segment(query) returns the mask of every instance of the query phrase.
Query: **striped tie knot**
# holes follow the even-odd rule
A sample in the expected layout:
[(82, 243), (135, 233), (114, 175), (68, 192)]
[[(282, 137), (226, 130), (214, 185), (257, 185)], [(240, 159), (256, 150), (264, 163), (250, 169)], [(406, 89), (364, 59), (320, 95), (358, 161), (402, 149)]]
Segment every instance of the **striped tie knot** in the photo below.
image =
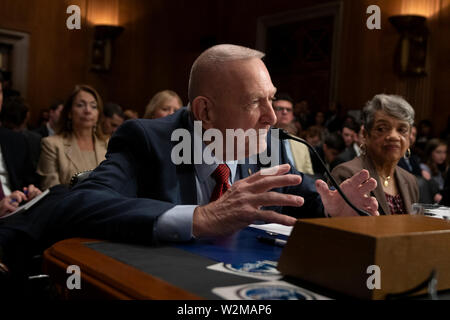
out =
[(218, 166), (212, 174), (211, 176), (213, 177), (216, 182), (216, 185), (211, 196), (210, 202), (217, 200), (230, 188), (229, 182), (230, 170), (226, 164), (219, 164)]

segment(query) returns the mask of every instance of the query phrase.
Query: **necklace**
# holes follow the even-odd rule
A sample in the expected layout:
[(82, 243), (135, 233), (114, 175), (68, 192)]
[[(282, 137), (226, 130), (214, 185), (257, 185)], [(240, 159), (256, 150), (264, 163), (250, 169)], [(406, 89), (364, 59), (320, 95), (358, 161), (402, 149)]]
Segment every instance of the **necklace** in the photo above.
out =
[(384, 181), (383, 183), (384, 187), (388, 187), (389, 185), (389, 181), (391, 178), (391, 176), (384, 177), (380, 175), (380, 176), (383, 180)]

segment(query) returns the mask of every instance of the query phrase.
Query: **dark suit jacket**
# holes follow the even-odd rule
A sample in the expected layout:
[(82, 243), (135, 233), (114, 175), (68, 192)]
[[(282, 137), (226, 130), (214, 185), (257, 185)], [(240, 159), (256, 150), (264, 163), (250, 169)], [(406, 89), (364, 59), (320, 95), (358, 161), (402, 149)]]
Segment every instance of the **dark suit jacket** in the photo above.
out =
[(349, 161), (353, 160), (357, 155), (353, 145), (350, 145), (352, 146), (346, 148), (342, 153), (340, 153), (336, 159), (336, 163), (339, 164)]
[[(80, 236), (100, 238), (121, 241), (147, 243), (151, 242), (154, 223), (159, 216), (176, 205), (197, 205), (197, 197), (194, 164), (175, 165), (171, 160), (172, 148), (180, 142), (171, 140), (172, 132), (176, 129), (189, 129), (192, 122), (187, 110), (183, 109), (173, 115), (165, 118), (150, 120), (143, 119), (126, 121), (111, 138), (105, 160), (91, 173), (90, 177), (75, 187), (54, 203), (54, 207), (50, 210), (46, 206), (46, 212), (36, 213), (32, 212), (33, 217), (28, 217), (26, 228), (22, 225), (17, 228), (28, 233), (32, 239), (51, 235), (54, 241), (67, 237)], [(303, 182), (298, 186), (280, 188), (275, 191), (300, 195), (305, 198), (305, 203), (301, 208), (285, 207), (269, 208), (280, 212), (298, 217), (323, 217), (323, 206), (312, 179), (292, 169), (292, 172), (303, 176)], [(262, 166), (258, 164), (240, 164), (237, 169), (242, 179), (259, 170)], [(287, 162), (286, 151), (281, 147), (280, 152), (281, 162)], [(35, 221), (40, 227), (28, 221)], [(271, 148), (270, 138), (267, 149)]]
[(422, 171), (420, 167), (420, 158), (416, 155), (411, 155), (411, 157), (409, 159), (409, 163), (411, 167), (409, 167), (405, 159), (403, 158), (400, 159), (398, 165), (399, 166), (414, 175), (418, 176), (422, 176), (421, 171)]
[[(340, 183), (351, 176), (363, 169), (367, 169), (372, 177), (377, 180), (377, 187), (371, 194), (376, 198), (379, 204), (379, 209), (380, 214), (391, 214), (385, 196), (380, 179), (371, 160), (365, 156), (360, 156), (348, 162), (338, 165), (331, 173), (338, 183)], [(419, 193), (417, 183), (415, 177), (405, 170), (397, 166), (395, 170), (394, 177), (396, 180), (399, 191), (404, 203), (407, 212), (412, 212), (412, 203), (418, 202), (419, 198)]]
[(47, 127), (44, 123), (43, 125), (33, 131), (41, 135), (42, 138), (49, 136), (49, 132)]
[(38, 178), (33, 165), (31, 153), (25, 137), (20, 133), (18, 133), (4, 127), (0, 127), (0, 144), (3, 157), (9, 177), (11, 190), (12, 191), (20, 189), (31, 184), (37, 184)]
[(24, 130), (20, 132), (25, 137), (30, 153), (31, 160), (33, 167), (33, 172), (37, 171), (36, 170), (40, 155), (41, 147), (41, 136), (37, 133), (33, 131), (28, 130)]

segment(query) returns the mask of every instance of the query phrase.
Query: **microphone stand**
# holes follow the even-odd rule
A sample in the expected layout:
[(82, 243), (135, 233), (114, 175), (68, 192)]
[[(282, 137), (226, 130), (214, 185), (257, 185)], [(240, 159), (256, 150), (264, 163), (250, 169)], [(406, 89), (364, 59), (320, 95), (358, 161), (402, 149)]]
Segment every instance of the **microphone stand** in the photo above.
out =
[(283, 140), (290, 139), (301, 143), (307, 146), (309, 150), (311, 150), (318, 159), (321, 165), (327, 174), (332, 184), (336, 189), (342, 197), (347, 204), (361, 216), (371, 216), (371, 214), (364, 210), (358, 208), (348, 199), (339, 186), (336, 181), (333, 177), (323, 161), (317, 152), (314, 147), (312, 147), (309, 143), (302, 139), (291, 135), (286, 131), (282, 129), (279, 129), (279, 139)]

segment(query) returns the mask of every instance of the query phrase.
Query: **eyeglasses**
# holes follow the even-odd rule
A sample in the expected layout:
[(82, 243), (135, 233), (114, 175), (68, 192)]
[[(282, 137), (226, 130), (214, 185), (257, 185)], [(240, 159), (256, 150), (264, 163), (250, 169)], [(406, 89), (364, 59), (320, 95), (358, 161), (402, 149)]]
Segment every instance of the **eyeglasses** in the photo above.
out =
[(280, 112), (287, 111), (285, 112), (290, 113), (294, 110), (292, 108), (282, 107), (278, 107), (274, 106), (273, 108), (276, 112)]

